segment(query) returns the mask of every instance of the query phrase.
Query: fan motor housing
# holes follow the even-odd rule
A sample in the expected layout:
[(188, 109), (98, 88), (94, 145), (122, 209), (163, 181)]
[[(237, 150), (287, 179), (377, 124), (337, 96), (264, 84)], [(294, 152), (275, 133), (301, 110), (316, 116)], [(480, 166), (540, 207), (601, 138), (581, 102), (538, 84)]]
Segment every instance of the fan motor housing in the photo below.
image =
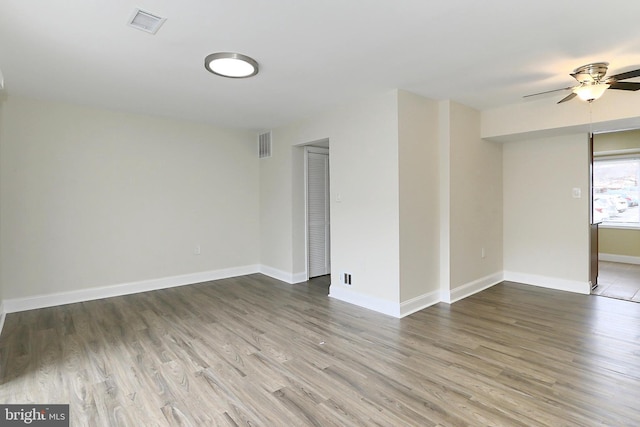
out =
[(600, 62), (584, 65), (575, 69), (571, 74), (576, 80), (582, 84), (591, 84), (600, 82), (607, 72), (609, 63), (607, 62)]

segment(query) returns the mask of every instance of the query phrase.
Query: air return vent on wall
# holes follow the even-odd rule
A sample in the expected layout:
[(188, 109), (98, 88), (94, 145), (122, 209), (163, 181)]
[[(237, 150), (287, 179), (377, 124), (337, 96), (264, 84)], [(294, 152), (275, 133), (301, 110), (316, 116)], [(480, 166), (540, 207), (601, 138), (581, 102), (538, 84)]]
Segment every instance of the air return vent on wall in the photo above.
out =
[(129, 20), (129, 25), (134, 28), (153, 34), (155, 34), (166, 20), (166, 18), (163, 18), (150, 13), (139, 9), (135, 9)]
[(271, 157), (271, 131), (259, 134), (259, 158)]

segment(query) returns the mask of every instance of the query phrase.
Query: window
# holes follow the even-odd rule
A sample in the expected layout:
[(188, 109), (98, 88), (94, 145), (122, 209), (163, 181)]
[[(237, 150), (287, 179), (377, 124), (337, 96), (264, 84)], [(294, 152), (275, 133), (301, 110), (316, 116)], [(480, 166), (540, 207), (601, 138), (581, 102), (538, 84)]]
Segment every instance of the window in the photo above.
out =
[(632, 227), (640, 227), (640, 209), (638, 205), (640, 196), (640, 154), (625, 156), (617, 156), (613, 158), (595, 158), (593, 173), (594, 186), (593, 203), (593, 222), (601, 222), (605, 225)]

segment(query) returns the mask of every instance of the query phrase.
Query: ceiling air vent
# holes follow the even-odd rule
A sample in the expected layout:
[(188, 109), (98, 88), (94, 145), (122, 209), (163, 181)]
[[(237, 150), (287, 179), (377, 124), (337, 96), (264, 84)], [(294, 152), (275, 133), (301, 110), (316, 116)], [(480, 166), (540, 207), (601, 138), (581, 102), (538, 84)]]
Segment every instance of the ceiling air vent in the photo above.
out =
[(139, 9), (135, 9), (129, 20), (129, 25), (134, 28), (153, 34), (155, 34), (166, 20), (166, 18), (163, 18), (150, 13)]
[(259, 158), (271, 157), (271, 131), (259, 134)]

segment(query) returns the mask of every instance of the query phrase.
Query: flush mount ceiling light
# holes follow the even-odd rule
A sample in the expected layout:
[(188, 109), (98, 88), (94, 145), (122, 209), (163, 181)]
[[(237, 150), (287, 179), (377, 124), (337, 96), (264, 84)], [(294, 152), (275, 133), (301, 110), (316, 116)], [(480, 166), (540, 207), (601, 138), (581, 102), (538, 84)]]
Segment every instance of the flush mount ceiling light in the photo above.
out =
[(205, 59), (205, 68), (212, 73), (220, 76), (232, 78), (245, 78), (253, 76), (257, 74), (259, 70), (258, 63), (253, 59), (247, 56), (238, 53), (226, 52), (221, 52), (208, 55)]

